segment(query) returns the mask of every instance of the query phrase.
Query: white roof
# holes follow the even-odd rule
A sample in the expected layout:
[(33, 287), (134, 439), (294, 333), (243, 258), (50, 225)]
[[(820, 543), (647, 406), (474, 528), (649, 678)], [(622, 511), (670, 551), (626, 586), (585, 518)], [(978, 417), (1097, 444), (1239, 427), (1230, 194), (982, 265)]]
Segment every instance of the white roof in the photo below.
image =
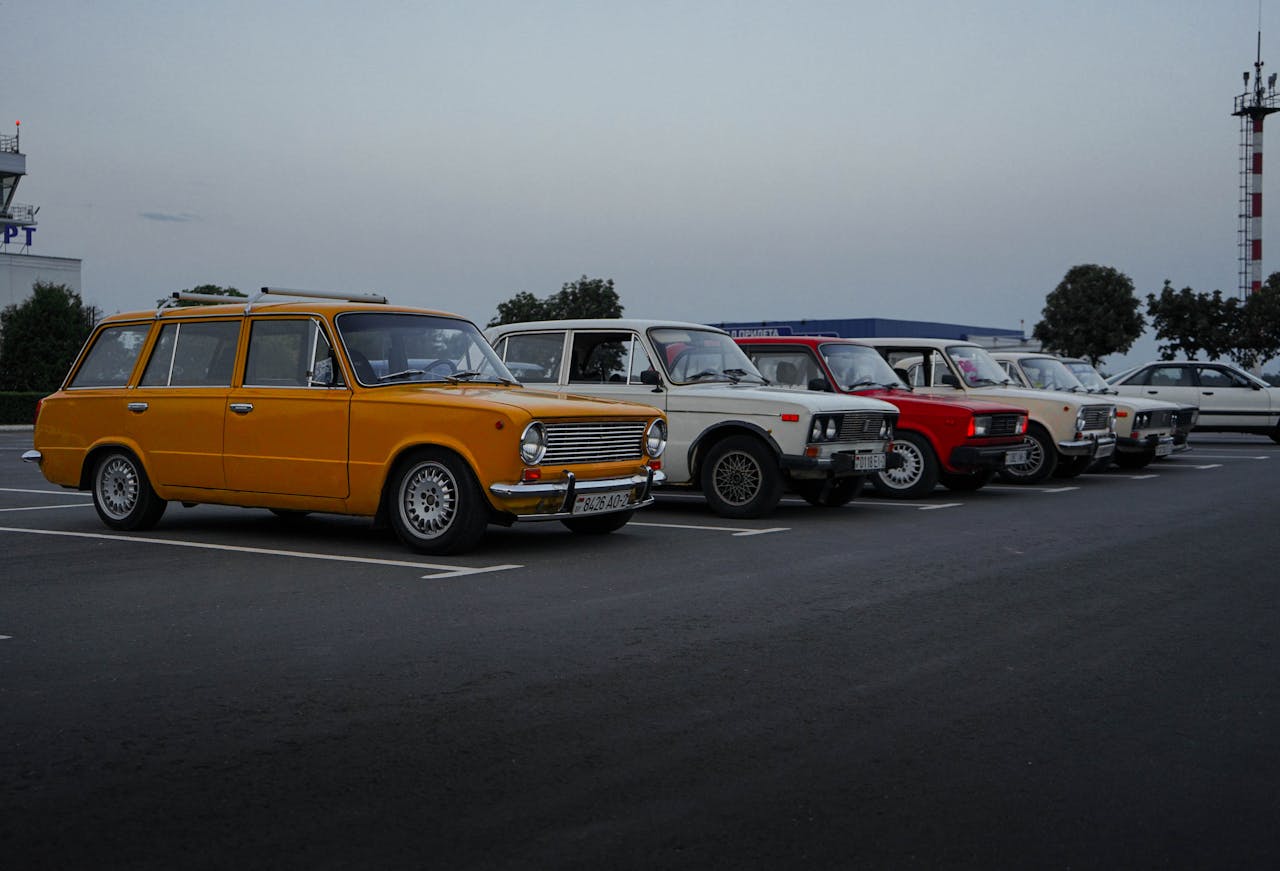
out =
[(694, 329), (725, 333), (719, 328), (697, 323), (668, 320), (622, 318), (585, 318), (583, 319), (566, 319), (505, 324), (487, 328), (486, 332), (528, 331), (533, 330), (563, 330), (567, 329), (586, 330), (628, 330), (640, 332), (655, 328)]

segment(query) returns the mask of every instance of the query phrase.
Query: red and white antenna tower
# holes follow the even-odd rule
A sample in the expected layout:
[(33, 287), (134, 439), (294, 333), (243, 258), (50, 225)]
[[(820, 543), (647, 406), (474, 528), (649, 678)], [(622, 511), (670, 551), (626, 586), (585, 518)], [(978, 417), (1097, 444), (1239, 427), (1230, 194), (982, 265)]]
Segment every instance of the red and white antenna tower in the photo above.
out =
[(1241, 117), (1239, 246), (1240, 256), (1239, 286), (1242, 299), (1262, 287), (1262, 208), (1263, 124), (1266, 116), (1280, 110), (1280, 104), (1276, 92), (1277, 73), (1270, 74), (1264, 86), (1261, 55), (1261, 32), (1259, 28), (1257, 39), (1257, 52), (1251, 89), (1249, 71), (1242, 73), (1246, 91), (1235, 98), (1233, 115)]

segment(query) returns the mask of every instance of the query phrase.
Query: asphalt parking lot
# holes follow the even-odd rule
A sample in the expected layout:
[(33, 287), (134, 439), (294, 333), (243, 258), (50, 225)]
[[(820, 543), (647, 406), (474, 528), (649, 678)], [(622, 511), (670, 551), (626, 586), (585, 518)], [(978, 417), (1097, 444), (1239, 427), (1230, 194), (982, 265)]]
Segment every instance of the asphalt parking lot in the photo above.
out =
[(88, 495), (57, 489), (18, 459), (31, 434), (0, 431), (0, 852), (9, 868), (139, 867), (686, 868), (733, 867), (1272, 867), (1280, 858), (1280, 667), (1275, 525), (1280, 446), (1257, 437), (1194, 436), (1194, 450), (1144, 469), (900, 502), (865, 496), (840, 509), (817, 510), (789, 497), (769, 519), (733, 522), (709, 514), (698, 496), (668, 495), (611, 537), (576, 537), (556, 524), (491, 529), (479, 549), (460, 558), (422, 558), (360, 520), (318, 515), (288, 524), (261, 510), (176, 506), (147, 534), (117, 534), (99, 524)]

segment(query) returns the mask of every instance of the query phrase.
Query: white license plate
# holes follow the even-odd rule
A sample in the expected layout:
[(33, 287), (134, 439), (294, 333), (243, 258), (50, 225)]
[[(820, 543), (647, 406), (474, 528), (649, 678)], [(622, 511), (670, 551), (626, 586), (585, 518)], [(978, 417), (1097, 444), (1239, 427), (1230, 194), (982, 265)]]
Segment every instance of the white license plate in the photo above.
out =
[(1173, 443), (1162, 443), (1157, 445), (1155, 452), (1155, 456), (1159, 457), (1171, 455), (1173, 449)]
[(627, 507), (630, 502), (630, 490), (621, 490), (598, 493), (582, 494), (576, 495), (571, 514), (590, 514), (623, 509)]
[(1099, 446), (1095, 455), (1096, 458), (1101, 458), (1111, 456), (1114, 451), (1114, 443), (1109, 443)]
[(1022, 465), (1028, 462), (1029, 458), (1028, 450), (1022, 449), (1020, 450), (1014, 450), (1006, 452), (1005, 457), (1005, 466), (1015, 466)]
[(886, 468), (886, 454), (882, 453), (876, 453), (872, 454), (855, 454), (854, 459), (854, 467), (855, 471), (867, 471), (882, 470)]

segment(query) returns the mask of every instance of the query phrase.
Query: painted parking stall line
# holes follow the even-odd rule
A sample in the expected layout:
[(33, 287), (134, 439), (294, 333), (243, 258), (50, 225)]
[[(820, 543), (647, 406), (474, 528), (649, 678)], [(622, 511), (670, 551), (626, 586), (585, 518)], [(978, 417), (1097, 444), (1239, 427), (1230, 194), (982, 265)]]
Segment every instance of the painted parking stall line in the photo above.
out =
[(901, 508), (925, 511), (930, 510), (939, 510), (960, 507), (964, 504), (956, 502), (936, 503), (929, 503), (906, 500), (880, 499), (863, 499), (853, 503), (857, 507), (870, 507)]
[(0, 527), (0, 533), (45, 535), (168, 546), (315, 560), (429, 570), (429, 574), (421, 575), (422, 579), (439, 579), (488, 573), (523, 568), (520, 564), (507, 564), (479, 567), (474, 567), (363, 557), (230, 545), (136, 536), (40, 529)]
[(87, 499), (92, 498), (92, 494), (88, 492), (71, 490), (33, 489), (20, 488), (0, 488), (0, 492), (12, 493), (35, 494), (49, 496), (77, 497)]
[(0, 512), (36, 511), (41, 510), (68, 509), (67, 508), (77, 509), (90, 507), (90, 503), (82, 503), (80, 504), (67, 504), (0, 508)]
[(1031, 492), (1049, 494), (1057, 494), (1079, 490), (1080, 486), (1068, 486), (1062, 487), (1044, 488), (1025, 485), (989, 485), (981, 489), (984, 491), (1019, 492)]
[(628, 522), (629, 527), (634, 526), (722, 532), (730, 533), (734, 537), (744, 537), (790, 531), (790, 528), (781, 527), (769, 528), (747, 528), (686, 524), (633, 521)]

